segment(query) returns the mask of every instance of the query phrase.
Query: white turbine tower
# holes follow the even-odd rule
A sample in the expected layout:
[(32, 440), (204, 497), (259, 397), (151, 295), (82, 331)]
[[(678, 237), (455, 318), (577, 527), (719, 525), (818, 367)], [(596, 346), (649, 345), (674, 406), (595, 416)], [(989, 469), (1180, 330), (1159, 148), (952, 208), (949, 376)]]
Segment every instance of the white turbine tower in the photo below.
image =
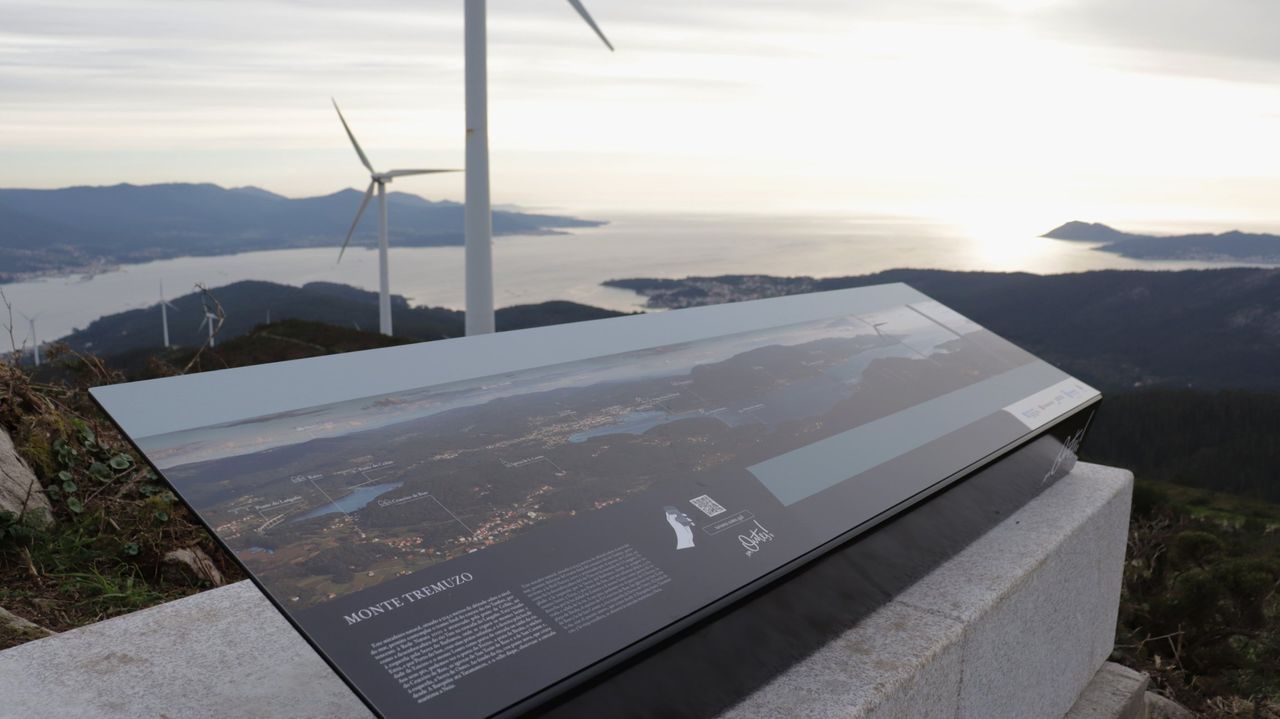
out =
[(19, 313), (28, 321), (29, 327), (29, 332), (32, 343), (34, 364), (37, 368), (41, 365), (40, 346), (37, 336), (36, 329), (36, 316), (29, 316), (24, 313)]
[[(466, 276), (465, 328), (468, 335), (494, 332), (494, 298), (492, 252), (492, 221), (489, 172), (487, 97), (486, 0), (464, 0), (465, 32), (466, 138), (465, 270)], [(567, 0), (612, 52), (613, 46), (579, 0)]]
[(159, 282), (159, 301), (162, 317), (163, 339), (163, 345), (166, 349), (171, 347), (168, 321), (167, 316), (168, 308), (176, 312), (179, 310), (176, 307), (165, 299), (163, 288), (163, 281)]
[(204, 317), (198, 329), (208, 327), (208, 346), (212, 349), (215, 345), (215, 323), (218, 319), (218, 315), (210, 311), (206, 307), (204, 313)]
[(379, 301), (379, 322), (380, 332), (385, 335), (392, 335), (391, 308), (389, 286), (389, 262), (388, 219), (386, 191), (386, 185), (396, 177), (453, 172), (458, 170), (440, 169), (422, 169), (392, 170), (385, 172), (376, 171), (361, 148), (344, 118), (334, 99), (333, 104), (343, 126), (361, 162), (370, 173), (371, 180), (355, 218), (341, 248), (338, 260), (340, 262), (356, 228), (373, 194), (376, 185), (379, 201), (379, 266), (380, 278)]

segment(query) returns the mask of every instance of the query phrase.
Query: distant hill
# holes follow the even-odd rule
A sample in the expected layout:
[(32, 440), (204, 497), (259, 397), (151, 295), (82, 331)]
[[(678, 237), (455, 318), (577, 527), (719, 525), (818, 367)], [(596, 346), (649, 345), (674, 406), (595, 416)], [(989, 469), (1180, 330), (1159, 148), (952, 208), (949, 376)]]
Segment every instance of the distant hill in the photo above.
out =
[(1042, 276), (1023, 273), (952, 272), (933, 270), (894, 270), (866, 276), (820, 279), (801, 277), (738, 276), (619, 280), (605, 284), (640, 292), (654, 308), (679, 307), (892, 282), (905, 282), (1087, 381), (1109, 389), (1151, 385), (1280, 389), (1280, 270), (1235, 268), (1178, 272), (1108, 271)]
[[(291, 319), (325, 323), (364, 332), (377, 331), (377, 294), (341, 284), (316, 282), (297, 287), (262, 281), (243, 281), (210, 290), (225, 312), (225, 320), (217, 338), (219, 344), (246, 334), (265, 323)], [(101, 317), (85, 328), (60, 339), (76, 350), (88, 351), (108, 359), (133, 352), (157, 352), (163, 340), (159, 305)], [(412, 307), (402, 296), (392, 296), (393, 326), (397, 337), (418, 341), (464, 335), (463, 312), (441, 308)], [(513, 329), (617, 316), (621, 313), (568, 302), (556, 301), (498, 309), (496, 318), (498, 330)], [(199, 327), (203, 313), (202, 296), (194, 292), (172, 300), (178, 311), (169, 310), (170, 337), (174, 345), (195, 347), (204, 343), (207, 331)]]
[[(319, 197), (291, 199), (254, 187), (228, 189), (212, 184), (178, 184), (73, 187), (53, 190), (0, 189), (0, 283), (31, 274), (76, 270), (113, 264), (192, 255), (214, 255), (256, 250), (339, 245), (360, 205), (362, 193), (352, 188)], [(389, 197), (389, 233), (393, 243), (402, 246), (457, 245), (463, 242), (463, 206), (453, 202), (435, 202), (404, 192), (390, 192)], [(603, 224), (569, 217), (495, 210), (492, 224), (496, 234), (542, 234)], [(371, 245), (376, 242), (376, 212), (369, 211), (358, 228), (352, 244)]]
[(1071, 221), (1045, 233), (1044, 237), (1062, 240), (1105, 243), (1096, 249), (1132, 258), (1151, 260), (1232, 261), (1270, 263), (1280, 263), (1280, 235), (1230, 231), (1217, 234), (1193, 234), (1162, 236), (1136, 234), (1119, 231), (1104, 224)]
[[(156, 346), (139, 347), (110, 357), (108, 363), (112, 368), (122, 371), (131, 380), (170, 375), (189, 367), (189, 371), (213, 370), (409, 344), (418, 340), (402, 337), (388, 337), (377, 332), (297, 319), (274, 320), (270, 323), (259, 324), (249, 332), (218, 343), (212, 350), (186, 346), (164, 350)], [(45, 381), (56, 375), (58, 366), (46, 364), (39, 378)]]
[(1064, 240), (1090, 242), (1114, 242), (1137, 236), (1122, 232), (1102, 223), (1091, 223), (1079, 221), (1070, 221), (1042, 235), (1043, 237)]

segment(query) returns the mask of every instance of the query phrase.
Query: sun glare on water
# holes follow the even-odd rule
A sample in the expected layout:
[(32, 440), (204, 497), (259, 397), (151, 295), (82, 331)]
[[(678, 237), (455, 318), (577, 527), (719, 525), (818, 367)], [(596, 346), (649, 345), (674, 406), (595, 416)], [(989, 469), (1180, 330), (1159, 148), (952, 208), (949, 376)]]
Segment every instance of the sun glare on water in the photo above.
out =
[(1046, 227), (1044, 217), (1033, 212), (1022, 214), (1015, 211), (1008, 214), (997, 212), (961, 219), (955, 223), (957, 234), (964, 239), (967, 247), (957, 248), (967, 261), (963, 264), (981, 267), (993, 271), (1017, 271), (1046, 262), (1053, 249), (1053, 241), (1040, 237), (1052, 227)]

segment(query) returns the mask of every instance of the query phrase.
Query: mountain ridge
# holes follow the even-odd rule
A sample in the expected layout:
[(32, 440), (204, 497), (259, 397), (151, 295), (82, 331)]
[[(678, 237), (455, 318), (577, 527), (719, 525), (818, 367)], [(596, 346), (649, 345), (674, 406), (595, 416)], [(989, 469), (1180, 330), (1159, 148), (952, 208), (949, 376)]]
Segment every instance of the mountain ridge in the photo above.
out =
[[(14, 281), (36, 275), (98, 270), (114, 265), (185, 256), (208, 256), (262, 250), (336, 246), (341, 243), (359, 206), (363, 192), (350, 188), (314, 197), (290, 198), (253, 186), (227, 188), (211, 183), (165, 183), (145, 185), (121, 183), (101, 186), (85, 185), (54, 189), (0, 188), (0, 282)], [(450, 201), (434, 201), (412, 193), (389, 192), (389, 238), (397, 246), (441, 246), (463, 244), (463, 205)], [(558, 234), (575, 228), (596, 227), (605, 223), (566, 216), (497, 210), (493, 214), (494, 234)], [(362, 247), (376, 244), (376, 212), (365, 212), (351, 242)]]

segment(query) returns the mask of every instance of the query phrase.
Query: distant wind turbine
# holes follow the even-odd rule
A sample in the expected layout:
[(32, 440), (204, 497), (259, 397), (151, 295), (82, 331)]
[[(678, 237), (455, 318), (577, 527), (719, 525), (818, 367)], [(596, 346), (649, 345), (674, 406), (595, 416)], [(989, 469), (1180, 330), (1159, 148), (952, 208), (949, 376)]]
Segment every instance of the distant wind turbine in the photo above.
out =
[(208, 327), (208, 346), (212, 349), (215, 345), (215, 331), (216, 333), (215, 323), (218, 319), (218, 315), (210, 311), (206, 307), (204, 311), (204, 317), (198, 329)]
[(37, 337), (36, 328), (36, 318), (39, 316), (29, 316), (24, 313), (20, 313), (29, 322), (29, 331), (33, 347), (33, 357), (35, 366), (39, 367), (41, 364), (40, 345)]
[(162, 316), (163, 338), (163, 343), (165, 348), (171, 348), (168, 320), (166, 315), (169, 308), (176, 312), (179, 310), (165, 299), (162, 279), (159, 284), (159, 302)]
[(331, 99), (343, 126), (362, 164), (370, 173), (371, 180), (355, 218), (341, 248), (338, 260), (340, 262), (356, 228), (373, 194), (376, 185), (379, 201), (379, 266), (380, 278), (379, 301), (379, 320), (380, 332), (385, 335), (392, 335), (391, 308), (389, 286), (389, 252), (386, 185), (396, 177), (453, 172), (458, 170), (440, 169), (420, 169), (392, 170), (385, 172), (376, 171), (358, 143), (335, 101)]
[[(487, 92), (486, 0), (464, 0), (466, 115), (466, 130), (465, 281), (465, 326), (467, 335), (493, 332), (495, 327), (492, 252), (492, 219), (489, 172)], [(579, 0), (567, 0), (611, 52), (613, 46)]]

